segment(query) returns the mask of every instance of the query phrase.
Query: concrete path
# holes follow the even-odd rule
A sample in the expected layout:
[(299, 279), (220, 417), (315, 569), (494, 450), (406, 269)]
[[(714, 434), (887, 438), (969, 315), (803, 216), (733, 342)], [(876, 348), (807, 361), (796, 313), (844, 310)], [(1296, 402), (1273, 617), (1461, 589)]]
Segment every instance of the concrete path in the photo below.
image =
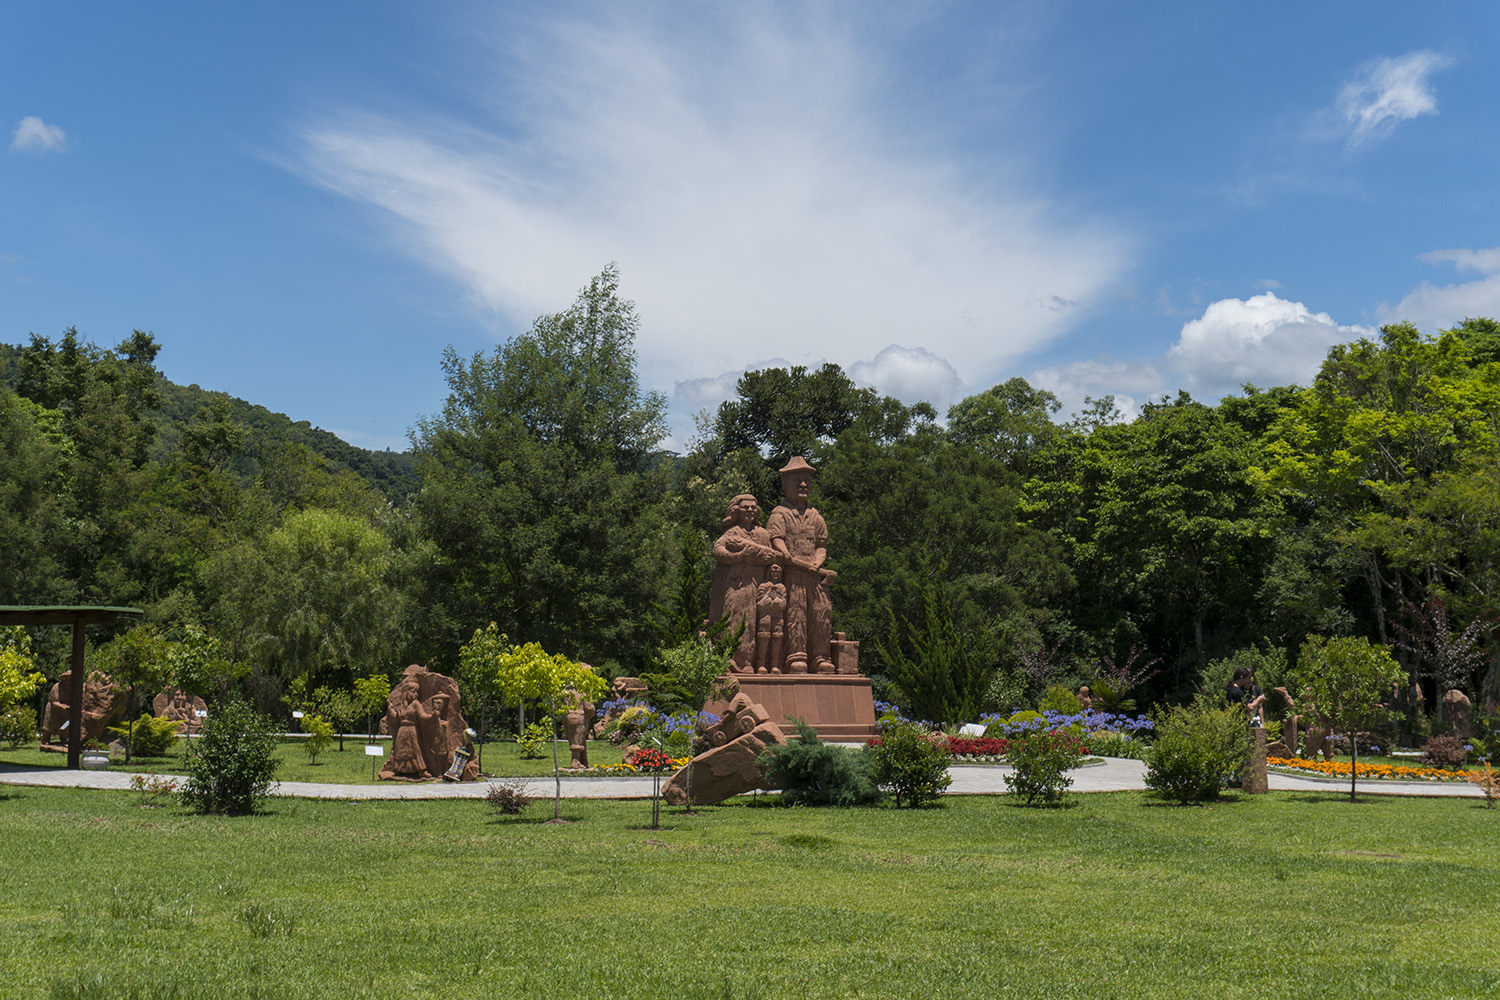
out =
[[(488, 782), (470, 783), (419, 783), (393, 782), (376, 785), (346, 785), (300, 782), (279, 782), (272, 789), (273, 796), (333, 799), (399, 799), (478, 798), (485, 796)], [(73, 771), (57, 768), (36, 768), (0, 763), (0, 784), (128, 790), (131, 774), (112, 771)], [(1145, 764), (1134, 760), (1106, 758), (1100, 763), (1087, 765), (1072, 772), (1074, 792), (1145, 790)], [(643, 799), (652, 796), (651, 777), (604, 778), (566, 777), (561, 779), (563, 798)], [(1367, 781), (1358, 784), (1358, 794), (1481, 797), (1483, 792), (1468, 782)], [(949, 769), (953, 779), (949, 794), (1002, 794), (1008, 791), (1003, 779), (1012, 769), (1002, 765), (962, 765)], [(1269, 777), (1270, 788), (1279, 791), (1347, 792), (1349, 780), (1273, 773)], [(555, 786), (552, 777), (526, 778), (529, 796), (552, 797)]]

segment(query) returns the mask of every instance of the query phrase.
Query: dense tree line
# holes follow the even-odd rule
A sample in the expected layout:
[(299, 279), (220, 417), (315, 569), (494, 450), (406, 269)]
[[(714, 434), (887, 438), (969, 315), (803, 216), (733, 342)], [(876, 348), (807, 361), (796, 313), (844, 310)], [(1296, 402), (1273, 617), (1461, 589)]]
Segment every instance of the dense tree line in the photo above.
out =
[(367, 453), (239, 400), (167, 382), (155, 368), (160, 345), (140, 330), (110, 350), (68, 332), (0, 351), (0, 603), (138, 604), (162, 637), (210, 636), (236, 684), (264, 703), (290, 685), (347, 687), (356, 676), (420, 661), (453, 672), (461, 645), (491, 620), (507, 635), (620, 674), (650, 671), (660, 650), (696, 628), (707, 606), (711, 543), (730, 497), (749, 491), (768, 509), (778, 501), (777, 467), (801, 453), (820, 469), (813, 496), (830, 527), (836, 628), (862, 640), (861, 661), (882, 694), (927, 712), (967, 717), (1032, 701), (1045, 685), (1103, 680), (1144, 703), (1190, 698), (1214, 662), (1251, 647), (1295, 655), (1308, 635), (1359, 636), (1394, 647), (1410, 684), (1430, 699), (1451, 685), (1484, 702), (1500, 698), (1490, 633), (1500, 574), (1500, 326), (1477, 319), (1430, 337), (1403, 323), (1332, 350), (1310, 386), (1253, 387), (1210, 407), (1183, 394), (1149, 403), (1135, 420), (1120, 421), (1108, 397), (1062, 423), (1054, 396), (1014, 377), (939, 412), (857, 387), (838, 366), (748, 371), (682, 456), (663, 452), (665, 400), (639, 386), (633, 347), (639, 321), (612, 266), (588, 283), (574, 304), (487, 353), (441, 357), (450, 392), (441, 411), (418, 422), (410, 454)]

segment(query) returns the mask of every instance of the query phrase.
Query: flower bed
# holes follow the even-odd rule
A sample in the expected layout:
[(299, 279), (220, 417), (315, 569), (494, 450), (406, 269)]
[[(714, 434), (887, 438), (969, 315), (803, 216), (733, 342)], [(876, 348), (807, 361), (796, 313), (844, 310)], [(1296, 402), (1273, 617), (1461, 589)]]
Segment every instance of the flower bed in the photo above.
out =
[[(650, 774), (657, 770), (664, 774), (675, 772), (688, 763), (688, 757), (673, 758), (662, 754), (659, 768), (655, 768), (626, 763), (599, 766), (586, 769), (559, 769), (558, 773), (564, 777), (627, 777)], [(644, 751), (643, 753), (659, 753), (659, 751)], [(647, 760), (648, 764), (655, 761)]]
[[(1425, 767), (1410, 767), (1386, 764), (1368, 764), (1360, 763), (1356, 774), (1359, 779), (1413, 780), (1430, 781), (1468, 781), (1472, 772), (1464, 770), (1449, 770)], [(1341, 761), (1320, 761), (1271, 757), (1266, 760), (1269, 766), (1295, 771), (1311, 772), (1326, 777), (1349, 777), (1353, 764)]]

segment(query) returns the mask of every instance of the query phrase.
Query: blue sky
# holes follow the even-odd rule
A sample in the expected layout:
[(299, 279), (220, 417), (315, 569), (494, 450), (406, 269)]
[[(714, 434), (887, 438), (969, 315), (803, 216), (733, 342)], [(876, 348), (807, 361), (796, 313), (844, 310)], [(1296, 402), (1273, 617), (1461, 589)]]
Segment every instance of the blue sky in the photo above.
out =
[(169, 378), (236, 394), (371, 447), (404, 447), (407, 429), (442, 406), (441, 349), (485, 350), (567, 304), (611, 260), (640, 313), (639, 368), (645, 386), (668, 394), (679, 449), (691, 437), (693, 412), (715, 406), (745, 368), (833, 361), (882, 392), (944, 406), (1016, 374), (1057, 392), (1071, 411), (1088, 395), (1116, 394), (1126, 410), (1181, 387), (1210, 400), (1248, 380), (1262, 386), (1308, 380), (1329, 345), (1407, 318), (1430, 332), (1476, 315), (1500, 317), (1500, 7), (1492, 3), (619, 3), (52, 3), (9, 0), (0, 22), (0, 339), (17, 344), (73, 326), (102, 345), (151, 329)]

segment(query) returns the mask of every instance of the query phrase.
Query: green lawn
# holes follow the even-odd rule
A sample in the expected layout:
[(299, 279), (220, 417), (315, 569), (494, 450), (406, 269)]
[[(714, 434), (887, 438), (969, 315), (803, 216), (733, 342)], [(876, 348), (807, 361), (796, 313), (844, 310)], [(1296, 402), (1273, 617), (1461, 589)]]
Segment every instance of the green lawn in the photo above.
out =
[[(344, 751), (331, 750), (320, 754), (316, 764), (310, 763), (300, 739), (284, 739), (277, 750), (281, 764), (277, 776), (279, 780), (353, 784), (372, 784), (372, 758), (364, 755), (365, 738), (345, 739)], [(507, 776), (551, 776), (553, 768), (550, 747), (540, 759), (523, 759), (517, 742), (489, 742), (482, 747), (483, 768), (486, 773)], [(129, 765), (123, 764), (123, 755), (116, 755), (111, 764), (111, 770), (130, 772), (184, 773), (182, 758), (185, 741), (179, 740), (167, 756), (158, 758), (137, 758)], [(42, 751), (33, 745), (14, 749), (0, 749), (0, 763), (61, 768), (66, 766), (66, 754)], [(604, 741), (590, 741), (589, 762), (596, 766), (621, 763), (621, 749)], [(566, 744), (559, 746), (559, 761), (565, 768), (571, 760)], [(391, 741), (387, 739), (379, 742), (388, 756)]]
[(1500, 993), (1500, 813), (1471, 800), (1373, 798), (1351, 805), (1337, 793), (1236, 797), (1209, 807), (1168, 807), (1137, 793), (1077, 795), (1067, 810), (1025, 810), (998, 798), (964, 797), (921, 811), (781, 809), (745, 800), (686, 816), (669, 810), (663, 831), (647, 830), (648, 802), (565, 801), (566, 825), (543, 825), (550, 808), (518, 821), (495, 819), (481, 801), (351, 802), (271, 800), (266, 816), (228, 820), (139, 807), (133, 793), (0, 787), (0, 994), (22, 1000), (177, 998), (654, 997), (1487, 997)]

